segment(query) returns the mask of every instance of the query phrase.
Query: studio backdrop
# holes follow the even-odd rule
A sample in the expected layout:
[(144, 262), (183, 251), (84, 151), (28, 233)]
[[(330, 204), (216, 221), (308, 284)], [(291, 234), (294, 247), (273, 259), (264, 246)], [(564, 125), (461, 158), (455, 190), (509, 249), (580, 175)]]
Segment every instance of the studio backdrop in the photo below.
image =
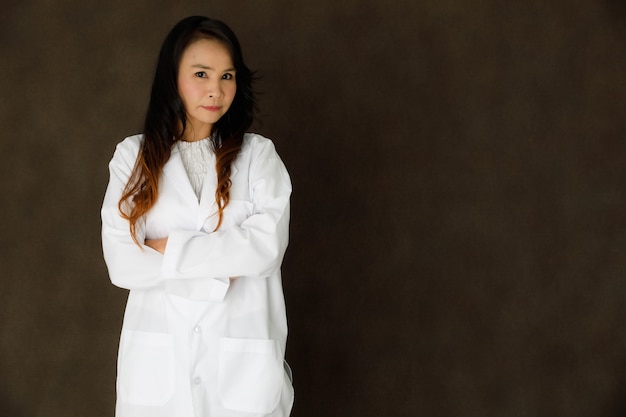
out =
[(201, 14), (225, 20), (239, 36), (248, 65), (258, 71), (259, 112), (253, 130), (273, 140), (293, 179), (290, 243), (282, 269), (290, 330), (286, 356), (294, 371), (295, 417), (622, 416), (626, 414), (626, 209), (626, 6), (619, 0), (501, 1), (440, 0), (192, 1), (11, 1), (0, 4), (0, 182), (1, 186), (0, 415), (15, 417), (113, 416), (117, 347), (127, 292), (110, 284), (100, 246), (100, 209), (115, 145), (125, 137), (140, 132), (159, 46), (171, 26), (186, 15)]

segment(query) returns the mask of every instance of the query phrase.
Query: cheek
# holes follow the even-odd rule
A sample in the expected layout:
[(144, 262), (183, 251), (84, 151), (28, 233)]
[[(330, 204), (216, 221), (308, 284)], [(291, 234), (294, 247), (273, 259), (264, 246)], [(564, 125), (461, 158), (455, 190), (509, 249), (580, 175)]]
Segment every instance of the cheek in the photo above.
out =
[(234, 99), (236, 92), (236, 85), (229, 89), (227, 94), (230, 100), (232, 101)]
[(185, 87), (184, 84), (179, 82), (177, 86), (178, 88), (178, 94), (182, 102), (185, 103), (187, 102), (187, 92)]
[(183, 81), (179, 81), (178, 86), (179, 94), (183, 103), (187, 103), (191, 98), (192, 100), (195, 94), (195, 90), (191, 84)]

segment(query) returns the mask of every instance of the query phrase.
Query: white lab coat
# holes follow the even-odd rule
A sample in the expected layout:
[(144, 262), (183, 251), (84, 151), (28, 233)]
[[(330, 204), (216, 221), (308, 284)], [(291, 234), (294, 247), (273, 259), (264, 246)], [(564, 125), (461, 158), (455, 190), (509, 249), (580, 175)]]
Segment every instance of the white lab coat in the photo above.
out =
[(280, 268), (288, 240), (290, 178), (271, 141), (257, 134), (246, 134), (241, 151), (232, 166), (230, 199), (219, 231), (213, 232), (216, 224), (215, 203), (216, 174), (212, 169), (205, 180), (199, 201), (193, 190), (176, 146), (164, 168), (156, 204), (137, 225), (137, 240), (169, 237), (164, 255), (146, 246), (139, 247), (131, 240), (128, 222), (118, 214), (118, 201), (135, 163), (142, 139), (141, 135), (129, 137), (119, 144), (109, 165), (110, 179), (102, 207), (102, 239), (104, 256), (112, 284), (130, 290), (120, 341), (118, 364), (116, 417), (214, 417), (261, 416), (288, 417), (293, 403), (293, 391), (290, 372), (284, 361), (287, 327)]

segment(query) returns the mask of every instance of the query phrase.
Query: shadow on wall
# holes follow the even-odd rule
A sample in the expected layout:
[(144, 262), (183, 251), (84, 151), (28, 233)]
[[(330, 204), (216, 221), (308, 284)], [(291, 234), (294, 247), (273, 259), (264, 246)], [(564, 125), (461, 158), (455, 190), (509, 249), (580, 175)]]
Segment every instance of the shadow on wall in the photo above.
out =
[[(18, 410), (14, 401), (11, 400), (11, 398), (7, 398), (6, 390), (5, 388), (4, 392), (0, 393), (0, 416), (21, 417), (27, 417), (27, 410)], [(35, 401), (35, 399), (32, 400)]]
[[(608, 396), (609, 400), (605, 404), (606, 408), (598, 414), (602, 417), (626, 417), (626, 388), (626, 370), (623, 366), (619, 366), (615, 371), (618, 376), (615, 379), (611, 385), (611, 391), (612, 395)], [(623, 347), (624, 343), (619, 344)], [(626, 355), (625, 351), (624, 355)]]
[(619, 16), (622, 20), (626, 20), (626, 3), (622, 0), (606, 0), (606, 5), (607, 3), (608, 8), (613, 14), (615, 16)]
[(607, 417), (626, 417), (626, 398), (622, 398), (620, 402), (618, 404), (613, 412), (607, 414)]

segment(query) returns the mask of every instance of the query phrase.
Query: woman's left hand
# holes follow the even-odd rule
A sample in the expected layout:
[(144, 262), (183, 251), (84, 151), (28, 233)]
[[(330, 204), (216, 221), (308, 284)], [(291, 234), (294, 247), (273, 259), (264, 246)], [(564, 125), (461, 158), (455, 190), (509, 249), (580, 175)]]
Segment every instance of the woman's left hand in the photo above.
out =
[(166, 236), (165, 238), (155, 239), (149, 239), (145, 240), (144, 245), (148, 246), (162, 254), (164, 254), (164, 253), (167, 243), (168, 238)]

